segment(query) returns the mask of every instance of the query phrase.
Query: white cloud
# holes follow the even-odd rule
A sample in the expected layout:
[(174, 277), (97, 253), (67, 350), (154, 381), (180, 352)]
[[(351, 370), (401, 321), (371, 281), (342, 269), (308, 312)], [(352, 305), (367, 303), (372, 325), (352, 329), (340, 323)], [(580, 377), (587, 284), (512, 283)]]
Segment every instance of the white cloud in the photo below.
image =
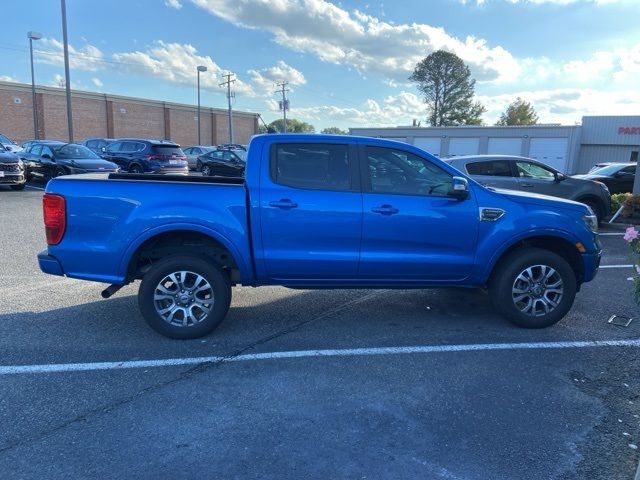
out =
[(182, 4), (181, 4), (180, 0), (165, 0), (165, 5), (168, 7), (173, 8), (178, 10), (182, 8)]
[(247, 72), (250, 76), (252, 82), (256, 89), (266, 95), (270, 95), (274, 92), (276, 83), (284, 81), (288, 81), (290, 85), (302, 85), (307, 83), (305, 77), (300, 71), (280, 60), (274, 66), (258, 70), (250, 70)]
[(8, 75), (0, 75), (0, 81), (9, 82), (13, 82), (18, 83), (18, 79), (15, 77)]
[(271, 32), (276, 43), (300, 52), (311, 53), (326, 62), (351, 66), (362, 73), (376, 71), (396, 80), (405, 80), (413, 70), (417, 62), (433, 51), (442, 49), (454, 52), (469, 64), (474, 76), (479, 80), (511, 80), (517, 78), (520, 71), (518, 63), (509, 52), (500, 46), (490, 47), (485, 40), (467, 36), (463, 41), (450, 35), (443, 29), (424, 24), (394, 24), (356, 10), (350, 12), (325, 0), (256, 0), (252, 1), (222, 0), (192, 0), (193, 3), (212, 14), (236, 25), (254, 29), (262, 29)]
[(99, 88), (103, 87), (104, 84), (103, 83), (99, 78), (95, 77), (91, 78), (91, 80), (94, 85)]
[[(200, 80), (201, 88), (211, 91), (220, 92), (227, 91), (218, 85), (222, 80), (222, 75), (225, 71), (210, 57), (205, 55), (199, 55), (196, 48), (190, 44), (168, 43), (157, 41), (152, 48), (145, 51), (140, 51), (117, 53), (113, 55), (113, 59), (125, 71), (136, 74), (153, 76), (172, 83), (195, 86), (197, 82), (197, 66), (202, 65), (206, 67), (207, 71), (200, 74)], [(250, 85), (238, 79), (233, 86), (235, 92), (242, 95), (252, 96), (256, 94)]]
[[(521, 3), (540, 4), (546, 4), (567, 5), (575, 3), (591, 3), (600, 5), (628, 2), (632, 0), (501, 0), (504, 2), (515, 4)], [(492, 0), (460, 0), (460, 3), (465, 4), (474, 3), (478, 5), (483, 5), (492, 2)], [(499, 0), (493, 0), (494, 4)]]
[[(70, 68), (89, 71), (95, 71), (104, 68), (104, 55), (102, 51), (93, 45), (88, 44), (79, 49), (69, 45), (68, 47)], [(38, 47), (34, 52), (34, 56), (37, 62), (51, 65), (60, 66), (64, 64), (63, 47), (63, 43), (56, 39), (50, 38), (44, 38), (38, 42)]]

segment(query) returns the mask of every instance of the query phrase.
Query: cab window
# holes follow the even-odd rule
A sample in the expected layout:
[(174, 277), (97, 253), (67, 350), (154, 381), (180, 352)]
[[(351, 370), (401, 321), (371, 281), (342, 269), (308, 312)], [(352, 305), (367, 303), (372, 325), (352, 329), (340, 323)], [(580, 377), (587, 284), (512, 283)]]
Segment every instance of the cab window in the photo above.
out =
[(517, 162), (518, 177), (523, 178), (527, 178), (534, 179), (547, 180), (551, 181), (555, 180), (555, 173), (549, 169), (545, 168), (540, 165), (527, 162)]

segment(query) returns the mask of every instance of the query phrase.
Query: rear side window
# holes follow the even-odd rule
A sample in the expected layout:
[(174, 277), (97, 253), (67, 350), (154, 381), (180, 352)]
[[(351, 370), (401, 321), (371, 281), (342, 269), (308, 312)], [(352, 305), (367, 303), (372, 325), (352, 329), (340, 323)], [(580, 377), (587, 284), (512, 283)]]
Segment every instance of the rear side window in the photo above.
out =
[(114, 142), (110, 144), (106, 147), (107, 152), (111, 152), (111, 153), (120, 151), (121, 150), (122, 142)]
[(469, 163), (466, 166), (467, 173), (471, 175), (488, 176), (495, 176), (512, 177), (511, 167), (509, 162), (504, 160), (495, 160), (491, 161), (488, 161)]
[(350, 190), (351, 186), (350, 175), (349, 150), (347, 145), (325, 144), (277, 144), (272, 147), (270, 165), (272, 180), (277, 184), (300, 188), (341, 191)]
[(32, 146), (30, 152), (31, 154), (39, 156), (41, 154), (42, 146), (38, 144)]

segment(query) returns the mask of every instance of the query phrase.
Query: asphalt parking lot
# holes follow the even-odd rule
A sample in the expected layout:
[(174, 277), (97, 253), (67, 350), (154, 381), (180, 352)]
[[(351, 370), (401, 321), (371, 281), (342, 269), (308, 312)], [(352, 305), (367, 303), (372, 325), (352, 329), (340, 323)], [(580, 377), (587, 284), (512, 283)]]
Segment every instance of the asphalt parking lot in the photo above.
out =
[(518, 479), (633, 479), (640, 456), (640, 317), (627, 327), (608, 325), (611, 314), (639, 317), (640, 310), (632, 301), (629, 261), (621, 234), (603, 234), (604, 267), (594, 282), (584, 285), (570, 314), (555, 327), (535, 331), (518, 329), (495, 314), (483, 292), (448, 290), (301, 291), (282, 288), (236, 288), (229, 316), (215, 333), (197, 341), (176, 341), (161, 337), (146, 326), (136, 306), (137, 284), (126, 287), (109, 300), (100, 299), (102, 285), (40, 274), (35, 257), (44, 245), (39, 184), (17, 193), (0, 187), (0, 266), (0, 473), (3, 478), (166, 478), (371, 478)]

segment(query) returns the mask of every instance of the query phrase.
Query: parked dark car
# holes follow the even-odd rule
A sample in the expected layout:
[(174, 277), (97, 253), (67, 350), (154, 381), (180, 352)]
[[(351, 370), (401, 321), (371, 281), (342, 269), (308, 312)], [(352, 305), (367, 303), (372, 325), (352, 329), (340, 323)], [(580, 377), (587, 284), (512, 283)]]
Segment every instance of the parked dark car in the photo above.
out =
[(612, 194), (632, 192), (635, 179), (636, 163), (615, 163), (600, 168), (596, 170), (590, 171), (588, 174), (572, 176), (575, 178), (600, 182), (606, 185)]
[(117, 165), (101, 158), (83, 145), (51, 141), (42, 141), (30, 145), (27, 150), (20, 153), (25, 166), (25, 174), (28, 179), (34, 178), (46, 181), (62, 175), (87, 173), (114, 173), (120, 170)]
[(588, 205), (593, 211), (600, 221), (610, 213), (610, 193), (605, 184), (589, 179), (570, 177), (538, 161), (524, 157), (496, 155), (477, 155), (473, 156), (455, 157), (445, 161), (464, 173), (471, 175), (474, 179), (485, 186), (506, 189), (515, 190), (569, 199)]
[(160, 140), (130, 139), (118, 139), (107, 146), (102, 157), (119, 165), (122, 171), (131, 173), (176, 174), (188, 174), (188, 164), (185, 156), (179, 145), (172, 142)]
[(100, 155), (104, 152), (107, 146), (116, 139), (104, 138), (90, 138), (85, 140), (82, 144), (94, 152)]
[(190, 170), (195, 170), (200, 171), (202, 165), (198, 163), (198, 157), (216, 149), (216, 146), (206, 146), (201, 145), (197, 146), (192, 146), (182, 149), (186, 157), (188, 164)]
[(19, 156), (9, 150), (0, 143), (0, 185), (8, 185), (13, 190), (22, 190), (25, 188), (26, 178), (24, 171), (24, 163), (19, 157)]
[(219, 148), (204, 155), (199, 156), (197, 161), (200, 166), (200, 170), (204, 176), (243, 177), (246, 165), (246, 150), (239, 148)]

